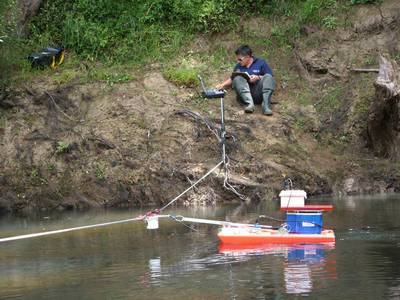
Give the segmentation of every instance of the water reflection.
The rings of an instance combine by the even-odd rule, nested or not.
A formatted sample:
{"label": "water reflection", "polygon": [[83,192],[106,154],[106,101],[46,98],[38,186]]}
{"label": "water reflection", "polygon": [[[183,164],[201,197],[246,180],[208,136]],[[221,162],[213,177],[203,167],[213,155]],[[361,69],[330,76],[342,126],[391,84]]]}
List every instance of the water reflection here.
{"label": "water reflection", "polygon": [[[231,267],[236,264],[250,261],[265,256],[281,257],[280,264],[285,290],[287,294],[307,294],[311,292],[313,288],[313,282],[321,277],[321,273],[326,274],[325,278],[333,279],[337,279],[336,268],[336,261],[335,256],[330,253],[335,247],[334,243],[327,244],[287,245],[267,244],[259,246],[239,245],[232,245],[220,244],[218,253],[207,256],[203,258],[191,259],[185,259],[176,264],[168,266],[162,266],[161,258],[152,258],[148,260],[149,272],[149,283],[156,286],[161,285],[164,279],[170,278],[179,275],[212,269],[219,265],[225,265],[230,266],[232,276],[232,271]],[[233,280],[229,285],[236,285]],[[280,273],[278,269],[273,271]]]}
{"label": "water reflection", "polygon": [[156,258],[154,259],[150,259],[149,262],[150,278],[150,282],[153,284],[158,284],[159,282],[159,278],[160,278],[162,274],[161,269],[161,260],[160,258]]}
{"label": "water reflection", "polygon": [[312,291],[313,285],[313,273],[319,273],[322,271],[329,274],[330,279],[336,279],[336,260],[331,256],[326,257],[326,251],[334,250],[335,246],[334,242],[327,244],[316,244],[294,245],[277,245],[273,244],[258,246],[227,245],[221,244],[219,250],[226,255],[238,256],[261,255],[280,255],[284,257],[283,270],[286,293],[291,294],[306,294]]}

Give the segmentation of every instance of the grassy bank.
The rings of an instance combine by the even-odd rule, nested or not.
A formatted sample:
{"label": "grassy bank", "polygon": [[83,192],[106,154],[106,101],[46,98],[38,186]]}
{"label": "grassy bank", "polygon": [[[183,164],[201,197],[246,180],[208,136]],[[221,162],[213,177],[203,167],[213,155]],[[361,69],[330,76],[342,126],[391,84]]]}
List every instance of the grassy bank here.
{"label": "grassy bank", "polygon": [[[3,85],[12,82],[17,78],[21,81],[25,81],[32,75],[25,58],[30,53],[51,45],[64,46],[68,52],[72,67],[84,62],[88,65],[95,64],[97,69],[101,66],[108,70],[110,66],[133,67],[142,66],[150,62],[169,62],[192,55],[188,46],[198,34],[214,37],[229,31],[237,34],[237,44],[247,42],[264,51],[263,55],[277,57],[277,61],[282,61],[282,56],[291,55],[295,40],[300,36],[302,27],[310,24],[328,29],[334,29],[340,26],[346,26],[348,11],[354,5],[380,2],[368,0],[348,0],[344,1],[328,0],[290,0],[264,0],[255,4],[249,0],[233,3],[227,0],[221,1],[212,0],[200,1],[195,0],[185,1],[110,1],[106,0],[96,1],[79,0],[69,1],[43,1],[39,14],[31,21],[29,38],[23,39],[17,38],[17,22],[20,12],[16,0],[4,0],[0,5],[0,14],[5,17],[0,20],[0,35],[5,37],[1,43],[0,66],[3,71],[0,80]],[[270,30],[269,38],[260,38],[251,27],[242,25],[250,17],[261,17],[276,25],[264,30]],[[205,62],[216,65],[224,64],[225,60],[231,59],[230,53],[226,53],[222,50],[213,48],[217,52]]]}

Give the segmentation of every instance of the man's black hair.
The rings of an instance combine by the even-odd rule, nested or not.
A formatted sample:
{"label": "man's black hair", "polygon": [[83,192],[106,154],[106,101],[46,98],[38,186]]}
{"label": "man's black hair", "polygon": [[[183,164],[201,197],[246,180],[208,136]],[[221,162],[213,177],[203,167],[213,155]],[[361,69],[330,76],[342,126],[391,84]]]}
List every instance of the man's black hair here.
{"label": "man's black hair", "polygon": [[252,49],[247,45],[241,45],[240,47],[236,49],[235,54],[238,55],[248,56],[252,56]]}

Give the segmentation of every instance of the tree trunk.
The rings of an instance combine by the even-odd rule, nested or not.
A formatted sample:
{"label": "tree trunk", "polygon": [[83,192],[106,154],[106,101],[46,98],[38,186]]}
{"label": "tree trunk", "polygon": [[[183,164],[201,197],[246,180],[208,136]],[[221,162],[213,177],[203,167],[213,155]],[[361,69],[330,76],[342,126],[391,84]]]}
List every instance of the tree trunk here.
{"label": "tree trunk", "polygon": [[380,60],[379,74],[375,82],[375,101],[371,107],[368,119],[368,139],[369,145],[377,156],[387,157],[396,159],[400,157],[399,149],[400,137],[400,115],[399,103],[400,97],[400,75],[398,72],[398,67],[395,61],[392,61],[381,55]]}
{"label": "tree trunk", "polygon": [[21,16],[18,22],[17,27],[17,33],[19,37],[27,37],[29,34],[29,23],[34,16],[36,16],[39,10],[42,0],[19,0],[20,5],[21,9]]}

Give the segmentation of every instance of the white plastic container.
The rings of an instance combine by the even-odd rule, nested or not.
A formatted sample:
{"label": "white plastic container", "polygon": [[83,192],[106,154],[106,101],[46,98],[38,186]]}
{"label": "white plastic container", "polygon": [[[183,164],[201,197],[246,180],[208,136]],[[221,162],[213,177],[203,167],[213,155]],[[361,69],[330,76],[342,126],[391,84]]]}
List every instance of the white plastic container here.
{"label": "white plastic container", "polygon": [[158,229],[159,227],[158,216],[148,216],[147,218],[146,216],[147,228],[148,229]]}
{"label": "white plastic container", "polygon": [[304,207],[307,196],[306,192],[303,190],[282,190],[279,195],[281,204],[281,207]]}

